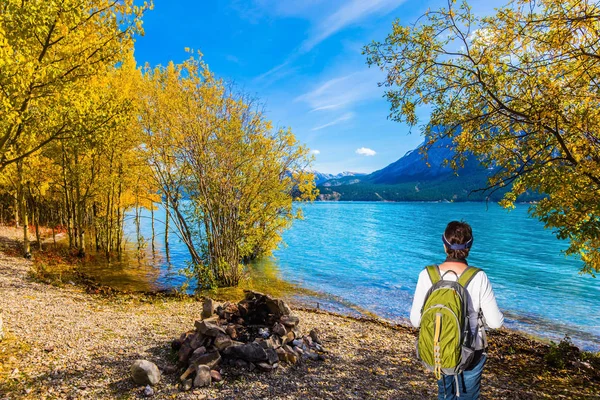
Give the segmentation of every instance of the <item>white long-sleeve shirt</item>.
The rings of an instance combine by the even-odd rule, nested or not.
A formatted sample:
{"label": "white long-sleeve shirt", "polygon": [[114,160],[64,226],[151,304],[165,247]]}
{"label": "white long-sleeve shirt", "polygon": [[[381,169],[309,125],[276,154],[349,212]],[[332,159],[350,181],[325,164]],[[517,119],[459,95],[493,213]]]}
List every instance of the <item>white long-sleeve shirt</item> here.
{"label": "white long-sleeve shirt", "polygon": [[[484,271],[479,271],[467,285],[468,303],[468,313],[471,329],[473,334],[477,332],[478,313],[481,308],[484,317],[485,325],[492,329],[496,329],[501,327],[504,321],[504,317],[498,306],[492,287]],[[426,269],[424,269],[419,275],[410,315],[411,324],[415,327],[419,327],[421,319],[421,310],[424,304],[425,297],[432,284]],[[454,273],[449,273],[444,276],[444,280],[456,281],[458,279]],[[476,346],[482,346],[482,341],[481,334],[478,330]]]}

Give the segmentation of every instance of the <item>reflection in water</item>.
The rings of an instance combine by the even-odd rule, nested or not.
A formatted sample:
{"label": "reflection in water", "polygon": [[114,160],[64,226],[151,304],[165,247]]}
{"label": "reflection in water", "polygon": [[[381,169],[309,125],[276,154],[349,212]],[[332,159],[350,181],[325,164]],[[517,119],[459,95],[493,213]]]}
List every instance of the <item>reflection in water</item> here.
{"label": "reflection in water", "polygon": [[[144,235],[140,234],[138,243],[129,241],[125,243],[123,252],[118,259],[108,260],[102,256],[92,257],[82,265],[82,271],[104,285],[110,286],[119,290],[137,292],[159,291],[181,287],[188,287],[191,294],[196,286],[195,280],[187,278],[183,270],[186,266],[187,255],[182,251],[176,252],[179,258],[177,267],[172,264],[170,255],[173,251],[167,242],[157,242],[151,240],[152,245],[147,247]],[[302,293],[309,296],[312,292],[297,285],[282,280],[276,264],[271,258],[248,264],[244,278],[239,286],[208,291],[201,291],[200,294],[209,294],[214,297],[227,300],[239,299],[244,296],[244,290],[252,290],[265,292],[278,297],[290,297],[294,294]],[[168,234],[164,237],[168,241]]]}
{"label": "reflection in water", "polygon": [[102,285],[109,286],[121,291],[136,292],[150,292],[163,290],[166,288],[158,283],[162,272],[160,267],[151,259],[144,257],[138,257],[135,252],[126,250],[122,256],[114,260],[108,260],[104,257],[94,257],[84,262],[80,269],[84,273],[89,276]]}
{"label": "reflection in water", "polygon": [[235,287],[221,288],[209,291],[204,291],[199,293],[210,295],[213,297],[225,300],[235,300],[244,297],[244,290],[251,290],[268,293],[274,296],[288,298],[297,293],[302,292],[307,290],[281,279],[277,265],[271,259],[266,260],[254,262],[247,267],[245,275],[239,286]]}
{"label": "reflection in water", "polygon": [[297,305],[324,309],[356,316],[377,316],[340,297],[322,292],[314,291],[282,279],[279,268],[275,260],[270,258],[255,261],[247,266],[244,277],[237,287],[220,288],[195,292],[196,281],[185,276],[181,268],[175,268],[169,261],[169,246],[162,243],[159,248],[137,251],[138,244],[128,244],[119,260],[108,261],[103,257],[93,257],[82,266],[82,272],[94,278],[97,282],[121,291],[134,292],[154,292],[177,289],[186,290],[188,294],[204,295],[224,301],[237,301],[244,297],[244,290],[250,290],[267,293],[273,296],[285,299]]}

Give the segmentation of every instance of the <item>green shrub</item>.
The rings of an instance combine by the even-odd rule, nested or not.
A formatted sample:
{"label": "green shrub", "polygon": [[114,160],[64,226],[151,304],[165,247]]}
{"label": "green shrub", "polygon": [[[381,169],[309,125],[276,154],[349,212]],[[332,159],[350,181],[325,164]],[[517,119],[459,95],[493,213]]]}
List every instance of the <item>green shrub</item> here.
{"label": "green shrub", "polygon": [[545,361],[551,368],[564,369],[573,362],[580,360],[580,351],[578,347],[574,346],[569,336],[565,336],[559,343],[551,342],[548,352],[545,356]]}

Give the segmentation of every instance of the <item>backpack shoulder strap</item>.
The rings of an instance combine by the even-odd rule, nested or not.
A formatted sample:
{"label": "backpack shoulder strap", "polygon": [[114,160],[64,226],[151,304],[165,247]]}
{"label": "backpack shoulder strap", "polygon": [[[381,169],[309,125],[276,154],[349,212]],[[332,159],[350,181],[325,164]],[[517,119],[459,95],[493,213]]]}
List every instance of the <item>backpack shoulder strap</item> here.
{"label": "backpack shoulder strap", "polygon": [[438,265],[430,265],[426,267],[427,271],[432,284],[433,285],[440,281],[441,277]]}
{"label": "backpack shoulder strap", "polygon": [[478,272],[483,271],[479,268],[468,266],[466,270],[462,273],[458,280],[459,284],[466,289],[467,286],[470,282],[475,276]]}

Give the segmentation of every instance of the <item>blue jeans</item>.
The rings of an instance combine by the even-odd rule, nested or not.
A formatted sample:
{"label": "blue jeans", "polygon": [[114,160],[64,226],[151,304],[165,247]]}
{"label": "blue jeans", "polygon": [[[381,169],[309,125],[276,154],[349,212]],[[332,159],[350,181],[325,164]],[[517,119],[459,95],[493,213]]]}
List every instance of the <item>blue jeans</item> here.
{"label": "blue jeans", "polygon": [[479,399],[481,386],[481,378],[484,365],[487,359],[487,356],[484,352],[478,360],[475,360],[475,364],[471,366],[461,374],[458,377],[458,384],[460,391],[460,397],[455,396],[457,387],[455,377],[453,376],[442,376],[442,379],[438,380],[438,399],[455,400],[474,400]]}

